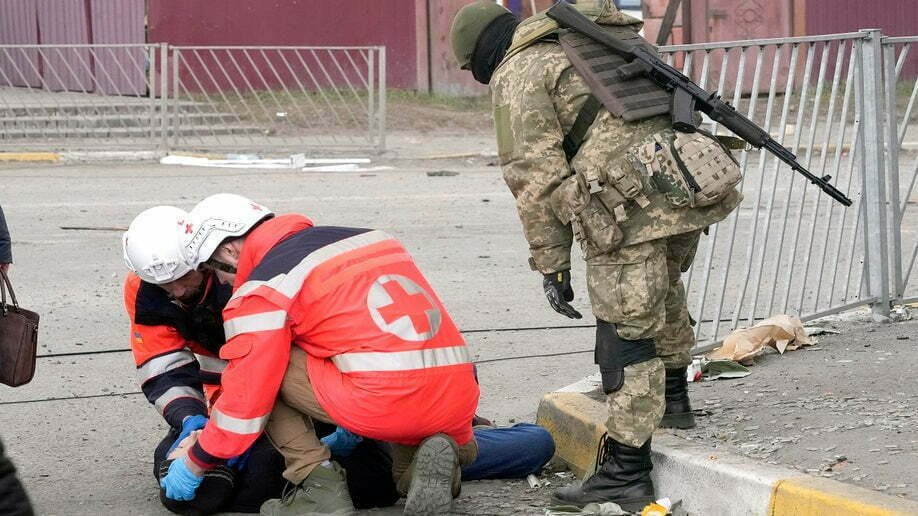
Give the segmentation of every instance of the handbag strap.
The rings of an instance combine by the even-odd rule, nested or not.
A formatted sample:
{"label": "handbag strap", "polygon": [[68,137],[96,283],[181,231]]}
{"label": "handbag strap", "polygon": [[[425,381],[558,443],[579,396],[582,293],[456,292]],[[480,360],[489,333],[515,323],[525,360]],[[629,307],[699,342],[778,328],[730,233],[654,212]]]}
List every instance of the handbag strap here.
{"label": "handbag strap", "polygon": [[5,314],[7,310],[7,297],[6,292],[8,288],[13,305],[18,311],[19,306],[11,283],[6,273],[0,270],[0,277],[2,277],[2,281],[0,281],[0,294],[2,294],[2,303],[0,303],[0,313]]}

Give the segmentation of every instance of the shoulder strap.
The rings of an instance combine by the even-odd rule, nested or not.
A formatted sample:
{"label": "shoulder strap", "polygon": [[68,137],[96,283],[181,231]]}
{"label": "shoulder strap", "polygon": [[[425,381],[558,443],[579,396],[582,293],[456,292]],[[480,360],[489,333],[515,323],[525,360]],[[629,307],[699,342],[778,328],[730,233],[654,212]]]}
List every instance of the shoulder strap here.
{"label": "shoulder strap", "polygon": [[565,136],[562,145],[564,151],[568,162],[570,162],[580,149],[587,131],[595,120],[602,105],[596,96],[591,94],[583,104],[570,130]]}

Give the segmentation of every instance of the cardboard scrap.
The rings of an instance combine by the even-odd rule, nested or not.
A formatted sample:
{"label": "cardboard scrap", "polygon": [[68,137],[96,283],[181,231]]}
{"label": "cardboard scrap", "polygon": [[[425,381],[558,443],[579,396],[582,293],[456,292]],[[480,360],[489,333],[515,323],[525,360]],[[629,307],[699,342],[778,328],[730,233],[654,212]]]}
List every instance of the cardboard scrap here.
{"label": "cardboard scrap", "polygon": [[707,358],[732,360],[748,365],[757,356],[763,354],[766,346],[770,346],[782,354],[786,351],[813,344],[813,342],[807,334],[798,318],[782,314],[767,319],[750,328],[741,328],[734,331],[725,339],[723,345],[707,354]]}

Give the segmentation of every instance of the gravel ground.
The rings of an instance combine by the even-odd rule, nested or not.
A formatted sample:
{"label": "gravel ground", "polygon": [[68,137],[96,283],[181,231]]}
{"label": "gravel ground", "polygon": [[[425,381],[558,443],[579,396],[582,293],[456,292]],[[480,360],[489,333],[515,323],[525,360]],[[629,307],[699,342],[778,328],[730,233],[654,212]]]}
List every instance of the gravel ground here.
{"label": "gravel ground", "polygon": [[721,450],[725,450],[813,475],[831,478],[894,495],[918,500],[918,391],[913,375],[918,368],[918,320],[892,324],[834,323],[821,325],[838,329],[839,334],[820,336],[817,345],[781,355],[771,353],[759,358],[747,377],[734,380],[718,380],[691,384],[691,392],[696,412],[701,414],[696,428],[688,431],[673,431],[676,435]]}

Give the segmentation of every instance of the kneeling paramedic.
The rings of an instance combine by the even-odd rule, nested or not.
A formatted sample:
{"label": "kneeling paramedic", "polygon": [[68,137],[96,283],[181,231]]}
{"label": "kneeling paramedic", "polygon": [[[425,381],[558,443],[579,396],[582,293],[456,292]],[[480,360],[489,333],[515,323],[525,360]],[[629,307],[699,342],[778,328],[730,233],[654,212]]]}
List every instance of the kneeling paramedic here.
{"label": "kneeling paramedic", "polygon": [[[154,452],[154,476],[158,479],[173,461],[166,459],[166,454],[193,431],[202,428],[207,422],[209,405],[219,396],[220,375],[226,363],[217,356],[225,342],[221,312],[230,296],[231,288],[216,281],[211,272],[195,270],[185,264],[182,252],[188,213],[175,207],[159,206],[143,212],[135,218],[123,239],[124,259],[132,272],[127,275],[124,286],[125,307],[131,322],[131,346],[143,392],[169,425],[169,431]],[[218,511],[257,512],[264,501],[282,496],[284,485],[284,458],[264,436],[229,465],[210,470],[194,500],[182,501],[161,497],[165,506],[173,512],[207,514]],[[355,504],[362,509],[392,505],[399,498],[390,474],[391,454],[388,444],[366,440],[339,459],[348,471],[348,484]],[[290,428],[269,428],[291,437],[279,448],[295,460],[302,446],[295,437],[304,424],[289,419]],[[329,440],[336,427],[326,424],[319,431]]]}
{"label": "kneeling paramedic", "polygon": [[[274,216],[266,207],[233,194],[216,194],[199,203],[192,212],[191,236],[186,247],[188,264],[211,267],[220,280],[233,285],[233,294],[223,313],[226,342],[219,355],[229,362],[222,375],[222,394],[214,405],[211,417],[186,459],[174,461],[162,483],[175,498],[193,496],[205,472],[242,453],[262,433],[269,419],[288,417],[311,423],[312,419],[332,423],[358,435],[394,444],[393,476],[406,499],[405,514],[442,514],[451,510],[453,497],[459,495],[459,465],[473,462],[476,452],[471,423],[480,396],[465,342],[438,298],[400,242],[380,230],[315,226],[301,215]],[[313,431],[299,468],[298,489],[284,499],[266,502],[261,512],[272,514],[316,513],[347,514],[354,510],[340,469]]]}
{"label": "kneeling paramedic", "polygon": [[[452,23],[451,40],[458,63],[491,89],[499,158],[505,181],[513,194],[530,250],[530,267],[542,275],[543,289],[553,309],[570,318],[582,317],[572,306],[570,247],[576,239],[586,262],[586,282],[597,327],[595,355],[610,409],[606,439],[597,460],[597,472],[578,486],[554,491],[554,502],[582,507],[591,502],[614,501],[627,510],[639,510],[655,497],[651,476],[651,436],[656,426],[694,427],[685,378],[694,338],[680,275],[690,267],[703,229],[727,216],[743,198],[734,188],[741,178],[738,164],[718,139],[704,132],[680,133],[673,130],[668,114],[673,96],[640,73],[626,67],[625,59],[576,31],[560,30],[556,22],[541,13],[520,23],[510,12],[491,1],[481,0],[462,7]],[[637,33],[642,23],[620,12],[610,0],[580,0],[574,7],[627,45],[648,45]]]}

